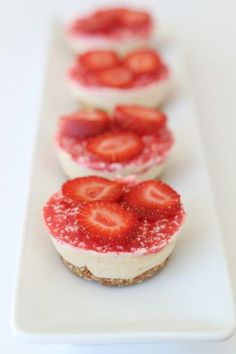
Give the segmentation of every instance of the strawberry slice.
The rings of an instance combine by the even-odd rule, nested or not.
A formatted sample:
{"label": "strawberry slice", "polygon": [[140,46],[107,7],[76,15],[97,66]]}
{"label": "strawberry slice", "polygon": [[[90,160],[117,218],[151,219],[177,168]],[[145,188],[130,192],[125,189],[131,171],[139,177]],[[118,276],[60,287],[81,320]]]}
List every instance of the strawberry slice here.
{"label": "strawberry slice", "polygon": [[102,133],[106,129],[109,124],[109,118],[107,114],[103,111],[99,110],[95,110],[93,111],[81,111],[68,116],[62,117],[60,121],[60,129],[63,135],[64,135],[76,138],[80,138],[89,136],[93,136]]}
{"label": "strawberry slice", "polygon": [[110,21],[110,26],[108,27],[116,27],[117,25],[121,25],[121,18],[124,13],[128,13],[126,12],[130,10],[128,10],[125,8],[106,8],[108,9],[99,10],[94,13],[94,15],[95,17],[105,21],[106,22]]}
{"label": "strawberry slice", "polygon": [[130,130],[142,135],[143,134],[154,134],[161,128],[165,127],[167,118],[164,113],[163,113],[158,110],[145,107],[137,105],[130,105],[124,106],[120,105],[115,107],[114,115],[117,122],[120,127],[126,130]]}
{"label": "strawberry slice", "polygon": [[62,186],[62,191],[63,195],[77,201],[82,202],[93,201],[98,200],[115,201],[119,200],[122,194],[123,184],[104,178],[96,176],[89,176],[87,177],[76,178],[65,182]]}
{"label": "strawberry slice", "polygon": [[150,23],[151,21],[149,14],[145,12],[139,11],[130,10],[126,9],[128,10],[122,12],[120,21],[124,26],[132,28],[138,28],[145,25]]}
{"label": "strawberry slice", "polygon": [[111,16],[98,16],[95,14],[88,17],[76,20],[72,23],[71,28],[70,27],[71,32],[77,34],[77,33],[92,34],[97,34],[105,32],[113,25],[112,20],[113,20]]}
{"label": "strawberry slice", "polygon": [[103,35],[110,34],[114,31],[116,32],[123,29],[139,29],[147,25],[151,24],[151,20],[150,16],[146,13],[141,11],[130,10],[126,8],[111,8],[97,11],[87,17],[80,19],[75,20],[72,24],[70,28],[71,32],[77,34],[77,33],[97,35],[101,34]]}
{"label": "strawberry slice", "polygon": [[180,197],[171,187],[164,183],[159,180],[147,180],[149,181],[142,182],[135,186],[124,196],[124,200],[126,204],[128,204],[131,209],[133,208],[139,215],[150,218],[150,219],[172,215],[175,212],[180,208]]}
{"label": "strawberry slice", "polygon": [[138,11],[132,10],[125,8],[110,8],[112,9],[107,9],[95,12],[95,16],[96,16],[101,19],[105,19],[107,22],[109,18],[114,26],[124,27],[134,28],[143,26],[150,23],[151,22],[150,15],[147,13],[142,11]]}
{"label": "strawberry slice", "polygon": [[119,66],[112,68],[103,70],[97,73],[97,81],[101,84],[99,85],[106,86],[116,88],[125,88],[130,87],[134,79],[133,74],[129,69],[123,66]]}
{"label": "strawberry slice", "polygon": [[131,132],[109,132],[97,136],[88,140],[87,145],[87,150],[101,159],[108,162],[125,162],[130,160],[137,156],[142,151],[143,147],[143,143],[140,137],[135,134]]}
{"label": "strawberry slice", "polygon": [[80,56],[78,60],[80,65],[84,68],[90,71],[97,71],[114,67],[118,65],[120,61],[118,57],[115,52],[111,51],[102,50],[98,50],[96,51],[90,51]]}
{"label": "strawberry slice", "polygon": [[143,49],[141,50],[136,50],[131,52],[125,57],[124,62],[124,63],[128,69],[129,68],[133,73],[138,75],[143,74],[148,74],[155,73],[162,67],[162,63],[160,58],[156,51],[149,49]]}
{"label": "strawberry slice", "polygon": [[82,231],[86,233],[90,236],[100,240],[101,242],[114,241],[128,241],[134,232],[136,227],[137,220],[135,215],[131,212],[127,210],[119,204],[106,201],[93,201],[83,205],[77,218],[78,224]]}

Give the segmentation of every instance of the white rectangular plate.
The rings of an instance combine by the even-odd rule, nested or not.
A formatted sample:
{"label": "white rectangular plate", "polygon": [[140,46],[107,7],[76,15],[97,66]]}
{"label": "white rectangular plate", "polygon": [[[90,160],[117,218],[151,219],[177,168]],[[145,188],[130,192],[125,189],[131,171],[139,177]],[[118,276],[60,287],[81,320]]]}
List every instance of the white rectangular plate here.
{"label": "white rectangular plate", "polygon": [[[64,177],[57,162],[53,142],[58,116],[74,110],[76,105],[69,92],[66,82],[65,73],[73,59],[63,40],[61,25],[56,25],[54,29],[51,44],[42,111],[34,160],[30,194],[21,250],[15,300],[13,321],[15,333],[21,338],[28,341],[62,343],[115,343],[154,342],[164,340],[212,340],[223,339],[232,334],[235,325],[232,298],[221,237],[214,208],[205,164],[197,127],[186,85],[179,86],[177,94],[166,107],[176,139],[176,145],[163,178],[181,193],[187,214],[187,220],[175,252],[166,267],[155,277],[139,285],[122,288],[110,288],[75,277],[62,264],[50,241],[42,219],[41,210],[44,203],[51,194],[59,189]],[[171,67],[175,66],[179,73],[183,72],[183,63],[176,51],[172,48],[164,53]]]}

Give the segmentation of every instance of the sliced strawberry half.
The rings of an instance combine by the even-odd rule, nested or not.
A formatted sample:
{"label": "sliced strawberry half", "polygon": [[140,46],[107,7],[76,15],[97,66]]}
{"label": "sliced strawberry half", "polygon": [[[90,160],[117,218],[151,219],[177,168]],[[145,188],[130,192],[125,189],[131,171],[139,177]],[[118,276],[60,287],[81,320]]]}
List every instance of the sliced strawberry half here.
{"label": "sliced strawberry half", "polygon": [[112,68],[103,70],[97,73],[97,80],[102,86],[106,86],[114,88],[126,88],[131,86],[134,78],[133,74],[129,69],[124,66],[119,66]]}
{"label": "sliced strawberry half", "polygon": [[108,179],[96,176],[89,176],[87,177],[75,178],[64,183],[62,187],[62,191],[63,195],[77,201],[84,202],[99,200],[114,201],[119,200],[122,194],[123,186],[121,183],[109,180]]}
{"label": "sliced strawberry half", "polygon": [[121,19],[122,15],[128,11],[126,8],[106,8],[108,9],[99,10],[94,13],[94,16],[98,18],[106,21],[110,21],[110,26],[108,27],[116,27],[116,26],[121,24]]}
{"label": "sliced strawberry half", "polygon": [[95,14],[88,17],[76,20],[72,23],[71,28],[70,27],[71,32],[77,34],[77,33],[92,34],[97,34],[105,32],[113,25],[111,16],[99,16]]}
{"label": "sliced strawberry half", "polygon": [[91,71],[97,71],[105,69],[109,69],[118,65],[120,61],[118,57],[115,52],[111,51],[99,50],[95,51],[93,51],[87,52],[80,56],[78,60],[80,65],[84,68]]}
{"label": "sliced strawberry half", "polygon": [[101,11],[97,11],[95,14],[98,18],[107,20],[110,19],[114,27],[115,26],[133,28],[143,26],[151,22],[150,16],[148,13],[141,11],[137,11],[125,8],[113,8],[109,9],[106,9]]}
{"label": "sliced strawberry half", "polygon": [[132,105],[122,106],[120,105],[115,107],[114,115],[117,122],[120,127],[126,130],[130,130],[142,135],[143,134],[155,134],[161,128],[165,127],[166,123],[166,115],[158,110],[145,107],[137,105]]}
{"label": "sliced strawberry half", "polygon": [[81,229],[89,235],[98,239],[102,242],[112,241],[129,240],[133,233],[134,233],[137,222],[136,216],[132,212],[128,211],[123,207],[119,204],[105,201],[94,201],[86,204],[82,207],[79,214],[77,218],[78,224]]}
{"label": "sliced strawberry half", "polygon": [[60,129],[63,135],[78,138],[93,136],[102,133],[106,129],[109,124],[109,117],[104,111],[96,110],[94,111],[81,111],[65,117],[61,118],[60,123]]}
{"label": "sliced strawberry half", "polygon": [[139,11],[129,10],[127,9],[121,13],[120,23],[124,25],[124,26],[132,28],[138,28],[147,24],[151,23],[151,20],[149,14],[145,12]]}
{"label": "sliced strawberry half", "polygon": [[111,8],[97,11],[89,16],[85,18],[75,20],[72,24],[70,29],[72,33],[95,34],[111,34],[113,30],[117,31],[121,30],[125,28],[134,29],[142,27],[151,24],[151,20],[149,15],[145,12],[140,11],[130,10],[126,8]]}
{"label": "sliced strawberry half", "polygon": [[177,192],[173,190],[170,186],[158,180],[151,180],[142,182],[134,187],[126,194],[124,196],[125,203],[127,203],[131,209],[134,209],[139,215],[147,217],[151,219],[153,218],[166,216],[171,215],[175,212],[180,209],[180,197]]}
{"label": "sliced strawberry half", "polygon": [[105,133],[95,137],[88,140],[87,145],[87,150],[101,159],[108,162],[125,162],[130,160],[136,157],[142,151],[143,147],[143,142],[139,136],[131,132],[108,132],[110,133]]}
{"label": "sliced strawberry half", "polygon": [[144,74],[148,74],[155,73],[162,67],[162,63],[160,58],[156,51],[148,49],[143,49],[141,50],[136,50],[131,52],[125,57],[124,62],[124,63],[128,69],[129,68],[133,73],[137,75]]}

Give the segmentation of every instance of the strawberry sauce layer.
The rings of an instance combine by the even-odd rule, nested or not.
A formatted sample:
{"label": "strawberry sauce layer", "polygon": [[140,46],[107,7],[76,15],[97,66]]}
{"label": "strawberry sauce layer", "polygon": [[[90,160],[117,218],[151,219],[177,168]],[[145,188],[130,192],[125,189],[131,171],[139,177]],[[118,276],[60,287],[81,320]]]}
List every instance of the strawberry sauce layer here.
{"label": "strawberry sauce layer", "polygon": [[[118,238],[116,242],[111,242],[101,243],[100,241],[90,237],[87,233],[82,231],[78,222],[79,216],[84,204],[64,196],[61,190],[52,196],[44,207],[44,218],[49,232],[56,240],[69,246],[83,250],[89,250],[104,253],[122,253],[153,254],[159,252],[173,240],[173,236],[178,232],[185,218],[185,214],[182,205],[171,214],[164,216],[152,221],[145,217],[140,218],[137,225],[135,237],[131,237],[127,243],[119,242]],[[129,192],[129,189],[135,185],[134,181],[124,183],[124,192]]]}
{"label": "strawberry sauce layer", "polygon": [[[87,149],[87,140],[83,139],[75,138],[64,135],[62,131],[59,131],[56,137],[56,142],[60,149],[68,153],[75,162],[88,167],[89,168],[100,171],[118,172],[125,167],[137,170],[141,173],[150,167],[161,164],[166,158],[173,144],[173,137],[169,129],[165,127],[158,131],[158,135],[145,135],[140,137],[143,143],[143,151],[130,161],[120,163],[116,162],[107,163],[89,152]],[[145,169],[141,169],[143,165]]]}
{"label": "strawberry sauce layer", "polygon": [[68,28],[69,34],[73,37],[97,38],[102,39],[119,41],[123,41],[127,39],[136,37],[147,38],[150,36],[153,27],[151,18],[148,13],[125,8],[115,8],[111,9],[106,9],[95,12],[86,17],[75,19]]}

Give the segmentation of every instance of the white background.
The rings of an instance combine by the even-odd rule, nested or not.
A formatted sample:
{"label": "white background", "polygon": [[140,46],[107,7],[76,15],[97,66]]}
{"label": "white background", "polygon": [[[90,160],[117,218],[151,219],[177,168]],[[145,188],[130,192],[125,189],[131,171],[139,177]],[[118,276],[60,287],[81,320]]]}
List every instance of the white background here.
{"label": "white background", "polygon": [[[32,153],[37,126],[44,77],[50,20],[53,16],[82,9],[86,10],[96,4],[102,4],[102,1],[38,0],[0,0],[0,105],[1,109],[0,146],[1,170],[0,179],[2,205],[1,210],[1,238],[0,277],[1,281],[0,296],[0,348],[2,353],[58,353],[135,353],[162,353],[169,354],[202,353],[230,354],[236,352],[236,335],[224,342],[212,343],[162,343],[154,345],[79,346],[26,344],[15,341],[10,329],[10,318],[13,287],[17,264],[16,262],[23,216],[26,203],[29,181]],[[170,0],[156,1],[146,0],[145,5],[162,18],[166,18],[174,25],[186,59],[186,71],[191,81],[192,91],[214,194],[218,214],[229,262],[229,266],[235,289],[236,279],[236,265],[235,252],[236,248],[235,213],[236,189],[235,185],[236,171],[235,155],[236,149],[236,1],[232,0]],[[144,5],[144,1],[128,1],[132,4]],[[122,2],[113,0],[114,5]]]}

